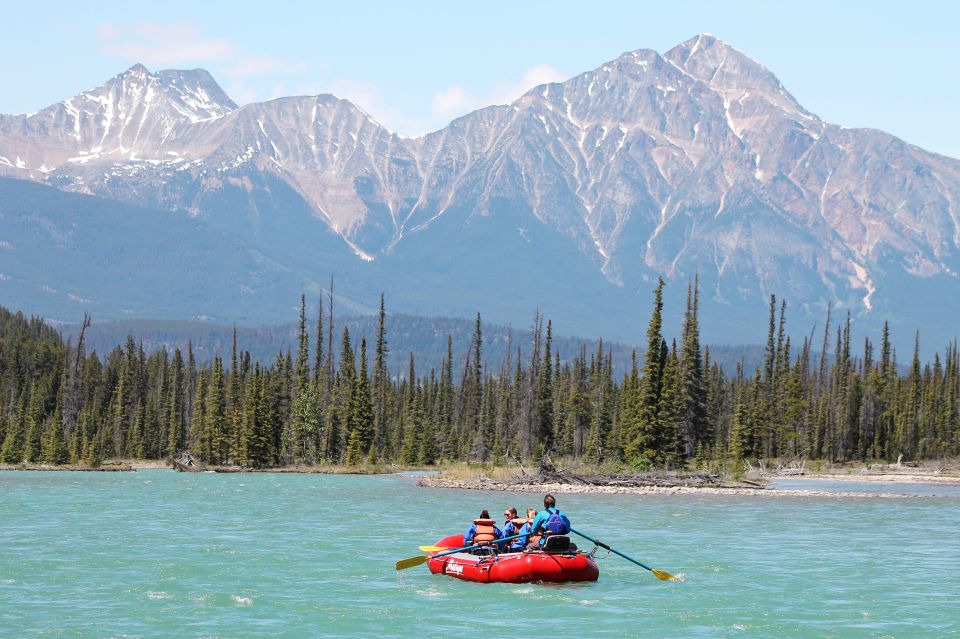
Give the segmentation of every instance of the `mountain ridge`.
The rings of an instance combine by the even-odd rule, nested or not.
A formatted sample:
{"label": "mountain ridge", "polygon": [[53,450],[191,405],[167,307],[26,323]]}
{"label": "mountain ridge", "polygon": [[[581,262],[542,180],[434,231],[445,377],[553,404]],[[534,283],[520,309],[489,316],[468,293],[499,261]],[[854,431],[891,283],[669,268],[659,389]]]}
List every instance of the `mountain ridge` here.
{"label": "mountain ridge", "polygon": [[[803,108],[768,68],[715,37],[703,33],[665,52],[637,49],[568,80],[535,87],[508,106],[492,105],[457,118],[444,128],[412,139],[392,133],[354,104],[330,95],[290,97],[237,107],[204,71],[150,73],[138,64],[89,93],[87,118],[50,106],[32,130],[21,116],[0,116],[0,174],[40,181],[58,188],[186,214],[236,234],[271,258],[310,271],[328,263],[368,305],[376,288],[392,290],[402,309],[465,315],[489,302],[505,320],[529,311],[529,300],[556,308],[589,289],[596,308],[576,308],[571,314],[584,317],[642,310],[657,275],[679,282],[700,274],[705,311],[730,316],[731,339],[747,314],[762,312],[770,293],[789,299],[803,321],[817,321],[831,304],[874,327],[882,315],[909,325],[920,320],[902,311],[914,296],[936,300],[960,270],[960,161],[927,152],[879,130],[838,128]],[[418,281],[449,294],[449,301],[431,301],[408,288]],[[485,269],[500,279],[517,279],[501,291],[477,274]],[[141,99],[161,80],[173,84],[147,101]],[[109,102],[109,97],[140,96],[141,102]],[[547,264],[569,282],[552,282]],[[508,299],[527,298],[525,309]],[[616,337],[632,339],[635,327]],[[43,127],[50,136],[29,137]]]}

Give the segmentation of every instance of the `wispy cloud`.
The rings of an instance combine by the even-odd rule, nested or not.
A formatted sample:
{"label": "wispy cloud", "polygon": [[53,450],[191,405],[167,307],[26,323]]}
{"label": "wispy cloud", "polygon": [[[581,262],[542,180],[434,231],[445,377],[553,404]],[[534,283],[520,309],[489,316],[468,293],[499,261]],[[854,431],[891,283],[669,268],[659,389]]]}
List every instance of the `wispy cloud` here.
{"label": "wispy cloud", "polygon": [[496,86],[485,96],[481,97],[474,96],[461,86],[454,85],[436,94],[431,101],[431,114],[437,118],[454,118],[491,104],[509,104],[534,87],[543,84],[564,81],[568,77],[558,70],[548,65],[537,65],[526,69],[518,81],[503,83]]}
{"label": "wispy cloud", "polygon": [[243,77],[272,74],[302,74],[315,72],[324,68],[320,65],[304,61],[293,61],[273,57],[241,54],[232,65],[231,64],[224,69],[227,74],[236,77]]}
{"label": "wispy cloud", "polygon": [[181,65],[188,62],[201,63],[219,60],[236,53],[236,47],[224,39],[203,37],[198,26],[188,23],[171,23],[163,24],[142,22],[129,25],[116,25],[105,23],[99,26],[97,35],[104,53],[111,56],[144,63],[149,66],[172,66]]}
{"label": "wispy cloud", "polygon": [[476,94],[460,85],[452,85],[437,93],[430,99],[425,113],[417,114],[404,113],[397,109],[397,101],[384,96],[380,86],[369,82],[330,77],[330,67],[312,61],[292,60],[256,54],[231,41],[204,33],[198,25],[190,22],[140,22],[129,24],[101,23],[96,33],[102,52],[109,56],[124,59],[125,63],[141,62],[153,69],[193,65],[206,67],[222,80],[229,94],[241,104],[291,95],[310,95],[329,93],[350,100],[388,128],[404,135],[418,135],[442,128],[452,119],[488,105],[510,103],[535,86],[566,79],[565,74],[548,65],[537,65],[526,69],[518,79],[496,85],[483,95]]}
{"label": "wispy cloud", "polygon": [[256,55],[227,40],[204,35],[198,25],[189,22],[171,23],[141,23],[118,25],[106,23],[99,25],[97,34],[103,53],[110,56],[123,58],[130,62],[140,62],[152,67],[178,66],[188,64],[217,65],[218,72],[233,78],[241,78],[274,74],[302,74],[321,70],[321,65],[299,60],[287,60],[270,56]]}
{"label": "wispy cloud", "polygon": [[[430,129],[430,121],[421,117],[410,116],[399,111],[385,98],[377,85],[367,82],[339,79],[326,86],[322,92],[329,93],[352,102],[358,106],[374,119],[392,131],[405,135],[418,135]],[[317,93],[322,91],[311,91],[311,93]]]}
{"label": "wispy cloud", "polygon": [[481,106],[481,101],[470,95],[464,87],[458,85],[454,85],[447,88],[434,96],[431,103],[431,113],[438,118],[452,118],[476,109]]}

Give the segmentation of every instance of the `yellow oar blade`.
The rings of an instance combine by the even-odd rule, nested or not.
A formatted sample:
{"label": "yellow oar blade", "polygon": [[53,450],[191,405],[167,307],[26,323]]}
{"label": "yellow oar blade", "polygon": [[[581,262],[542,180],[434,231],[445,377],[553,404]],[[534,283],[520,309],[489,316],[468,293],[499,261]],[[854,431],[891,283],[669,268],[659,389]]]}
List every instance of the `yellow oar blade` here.
{"label": "yellow oar blade", "polygon": [[680,581],[679,579],[672,575],[664,571],[656,569],[652,569],[651,571],[658,579],[668,581]]}
{"label": "yellow oar blade", "polygon": [[450,548],[433,545],[423,545],[418,547],[423,552],[438,552],[450,549]]}
{"label": "yellow oar blade", "polygon": [[403,559],[396,562],[396,570],[399,571],[425,563],[430,558],[424,555],[420,555],[404,559]]}

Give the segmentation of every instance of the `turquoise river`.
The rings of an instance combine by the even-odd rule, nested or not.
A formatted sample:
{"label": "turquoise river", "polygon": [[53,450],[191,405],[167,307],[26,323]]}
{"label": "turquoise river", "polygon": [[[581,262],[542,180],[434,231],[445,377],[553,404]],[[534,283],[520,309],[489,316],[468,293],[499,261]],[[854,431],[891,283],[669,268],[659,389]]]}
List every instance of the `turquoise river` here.
{"label": "turquoise river", "polygon": [[[129,473],[0,472],[0,637],[571,637],[960,637],[960,487],[909,485],[892,489],[923,496],[907,499],[878,498],[600,495],[560,496],[559,503],[577,527],[654,567],[682,576],[682,583],[663,582],[619,557],[600,553],[600,581],[585,585],[479,585],[431,575],[424,565],[396,573],[394,563],[449,533],[460,532],[484,506],[499,516],[505,506],[534,506],[540,495],[420,488],[413,477],[274,474],[178,474],[164,469]],[[890,486],[847,484],[839,489],[879,491]]]}

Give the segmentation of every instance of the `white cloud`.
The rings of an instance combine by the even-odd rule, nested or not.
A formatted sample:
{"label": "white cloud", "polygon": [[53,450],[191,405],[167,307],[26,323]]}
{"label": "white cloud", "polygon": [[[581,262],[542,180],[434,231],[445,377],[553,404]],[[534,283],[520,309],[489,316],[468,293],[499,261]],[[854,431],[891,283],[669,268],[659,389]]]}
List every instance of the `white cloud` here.
{"label": "white cloud", "polygon": [[328,88],[327,92],[334,94],[338,97],[347,99],[359,106],[369,113],[381,102],[380,92],[377,86],[371,83],[358,81],[346,80],[335,80]]}
{"label": "white cloud", "polygon": [[431,112],[435,117],[450,118],[456,117],[480,107],[481,105],[480,101],[470,96],[464,88],[458,85],[454,85],[435,95],[432,100],[431,105]]}
{"label": "white cloud", "polygon": [[236,47],[223,39],[202,37],[198,26],[188,23],[171,23],[163,24],[142,22],[130,25],[101,24],[98,29],[98,36],[103,52],[108,55],[142,63],[151,66],[172,66],[181,65],[188,62],[199,63],[221,60],[236,52]]}
{"label": "white cloud", "polygon": [[319,80],[317,76],[329,78],[329,67],[317,63],[256,55],[229,41],[204,34],[198,25],[187,22],[165,23],[141,22],[121,25],[106,23],[99,25],[97,34],[103,54],[124,59],[128,63],[141,62],[152,68],[183,68],[190,65],[204,66],[223,82],[228,94],[240,104],[292,95],[311,95],[330,93],[351,101],[389,129],[404,135],[416,136],[445,127],[453,119],[491,104],[509,104],[537,85],[566,80],[566,75],[548,65],[536,65],[525,70],[518,80],[495,85],[483,95],[475,95],[461,85],[453,85],[434,95],[428,105],[428,113],[419,115],[401,113],[397,108],[397,101],[384,96],[377,85],[367,82],[344,79]]}
{"label": "white cloud", "polygon": [[402,114],[383,97],[378,86],[367,82],[340,79],[334,81],[322,90],[310,93],[330,93],[340,98],[346,99],[358,106],[372,118],[390,130],[406,136],[416,136],[428,131],[431,123],[424,118],[412,117]]}
{"label": "white cloud", "polygon": [[150,67],[175,67],[190,64],[218,64],[218,72],[233,78],[240,78],[271,74],[300,74],[320,70],[322,66],[303,61],[295,61],[252,54],[224,39],[207,37],[202,34],[198,25],[190,23],[150,23],[142,22],[128,25],[101,24],[98,29],[98,37],[103,52],[108,55],[125,59],[130,62],[141,62]]}
{"label": "white cloud", "polygon": [[563,81],[567,79],[564,73],[548,65],[537,65],[526,69],[518,81],[498,84],[484,97],[471,96],[462,86],[454,85],[433,96],[430,109],[432,115],[437,118],[455,118],[482,107],[495,104],[509,104],[534,87],[543,84]]}
{"label": "white cloud", "polygon": [[225,83],[224,88],[227,94],[237,103],[242,105],[258,101],[261,97],[257,90],[242,80],[233,80]]}
{"label": "white cloud", "polygon": [[324,68],[320,65],[314,64],[304,61],[292,61],[267,56],[241,55],[236,62],[228,66],[224,70],[227,74],[237,77],[244,77],[269,74],[301,74],[319,71]]}
{"label": "white cloud", "polygon": [[548,65],[537,65],[526,69],[520,80],[516,83],[499,85],[494,88],[492,104],[509,104],[534,87],[545,84],[565,81],[568,77],[558,70]]}

